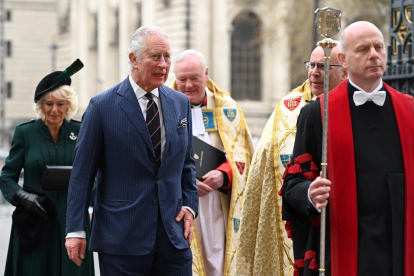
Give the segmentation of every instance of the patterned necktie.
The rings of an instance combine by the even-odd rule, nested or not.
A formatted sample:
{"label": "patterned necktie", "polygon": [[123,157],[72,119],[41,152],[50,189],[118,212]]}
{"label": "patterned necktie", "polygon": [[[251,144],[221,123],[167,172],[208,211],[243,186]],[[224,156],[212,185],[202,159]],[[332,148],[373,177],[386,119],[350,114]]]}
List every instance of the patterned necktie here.
{"label": "patterned necktie", "polygon": [[368,93],[364,91],[355,91],[353,97],[356,106],[362,105],[366,103],[366,101],[373,101],[376,105],[381,106],[384,104],[386,96],[386,92],[384,91],[380,91]]}
{"label": "patterned necktie", "polygon": [[146,93],[145,96],[149,101],[148,101],[146,113],[146,122],[151,138],[156,158],[156,162],[160,168],[161,162],[161,135],[160,122],[159,111],[156,103],[155,102],[151,93]]}

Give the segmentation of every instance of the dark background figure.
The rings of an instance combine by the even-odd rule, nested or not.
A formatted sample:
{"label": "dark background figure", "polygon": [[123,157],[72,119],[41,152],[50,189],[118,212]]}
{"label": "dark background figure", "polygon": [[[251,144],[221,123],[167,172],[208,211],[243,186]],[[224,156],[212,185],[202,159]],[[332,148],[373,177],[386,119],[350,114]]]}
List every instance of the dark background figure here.
{"label": "dark background figure", "polygon": [[192,240],[192,225],[198,209],[198,192],[195,180],[195,165],[192,155],[191,109],[188,97],[163,85],[168,76],[171,60],[170,44],[166,33],[156,26],[142,26],[135,32],[130,41],[129,58],[132,72],[124,81],[92,98],[84,115],[77,145],[75,151],[75,159],[69,187],[67,214],[67,236],[66,245],[69,256],[76,264],[81,265],[84,261],[84,254],[87,242],[82,238],[90,196],[97,175],[92,231],[89,249],[99,253],[100,272],[102,276],[125,275],[191,275],[192,254],[189,247]]}
{"label": "dark background figure", "polygon": [[[44,77],[39,83],[35,92],[35,104],[34,109],[38,119],[21,124],[16,127],[9,155],[2,170],[0,181],[0,188],[7,201],[16,206],[13,216],[13,223],[5,271],[5,275],[28,275],[39,276],[52,275],[73,276],[80,275],[85,276],[94,275],[93,257],[92,252],[88,251],[85,257],[85,264],[82,268],[77,266],[67,258],[67,253],[64,246],[67,197],[67,191],[42,191],[40,187],[42,175],[45,169],[45,165],[71,166],[73,162],[73,153],[81,123],[70,119],[77,112],[78,103],[77,96],[70,86],[71,82],[70,76],[82,68],[83,64],[78,60],[63,72],[56,71]],[[24,168],[24,178],[23,189],[18,184],[19,174]],[[84,222],[86,233],[89,238],[89,220]]]}

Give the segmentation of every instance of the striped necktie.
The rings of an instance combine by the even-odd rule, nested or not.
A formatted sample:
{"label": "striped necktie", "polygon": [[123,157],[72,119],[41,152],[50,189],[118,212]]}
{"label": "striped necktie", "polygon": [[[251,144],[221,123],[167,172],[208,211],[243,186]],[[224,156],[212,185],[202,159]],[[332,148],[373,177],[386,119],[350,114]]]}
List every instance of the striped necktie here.
{"label": "striped necktie", "polygon": [[160,122],[159,111],[156,103],[155,102],[151,93],[146,93],[145,96],[149,101],[148,101],[146,113],[146,122],[151,138],[156,158],[156,162],[160,168],[161,162],[161,135]]}

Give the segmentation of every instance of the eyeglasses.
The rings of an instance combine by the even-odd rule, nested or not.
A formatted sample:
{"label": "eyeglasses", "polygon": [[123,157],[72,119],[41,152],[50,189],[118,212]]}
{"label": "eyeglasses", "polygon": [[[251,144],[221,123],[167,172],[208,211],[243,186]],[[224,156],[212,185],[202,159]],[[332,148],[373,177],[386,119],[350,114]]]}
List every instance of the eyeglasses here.
{"label": "eyeglasses", "polygon": [[[320,71],[320,70],[324,71],[324,65],[325,67],[324,63],[317,63],[309,61],[305,61],[307,62],[304,62],[306,70],[308,71],[312,71],[315,67],[317,67],[317,71],[321,72]],[[333,66],[338,66],[342,67],[342,65],[329,65],[330,67]]]}

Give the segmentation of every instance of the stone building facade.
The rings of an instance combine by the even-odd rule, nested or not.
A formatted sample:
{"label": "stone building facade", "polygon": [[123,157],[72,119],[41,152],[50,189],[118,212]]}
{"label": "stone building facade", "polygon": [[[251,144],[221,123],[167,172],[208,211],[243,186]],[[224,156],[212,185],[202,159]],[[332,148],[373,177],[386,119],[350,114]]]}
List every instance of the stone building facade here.
{"label": "stone building facade", "polygon": [[[307,0],[152,0],[4,0],[5,90],[5,111],[6,143],[0,147],[8,147],[15,125],[35,117],[32,110],[34,89],[42,77],[53,70],[62,70],[78,57],[85,63],[85,68],[73,77],[73,86],[79,95],[80,109],[75,118],[80,119],[91,97],[123,80],[129,73],[127,51],[129,39],[135,29],[143,25],[157,25],[169,34],[174,57],[182,50],[193,48],[203,52],[207,60],[210,76],[220,88],[230,92],[239,103],[245,114],[250,130],[258,138],[266,121],[279,99],[307,78],[303,64],[314,47],[312,38],[314,5],[316,1]],[[388,38],[388,0],[334,0],[318,0],[319,6],[332,5],[343,10],[343,27],[357,20],[369,20],[378,26]],[[171,83],[175,76],[171,70],[167,85]]]}
{"label": "stone building facade", "polygon": [[[273,109],[276,102],[290,90],[289,75],[289,41],[284,39],[286,27],[284,21],[271,18],[262,18],[261,14],[269,15],[278,14],[283,17],[284,0],[272,6],[274,14],[265,6],[253,1],[194,0],[61,0],[58,3],[58,13],[59,26],[67,26],[66,29],[59,28],[59,44],[58,59],[59,69],[78,57],[85,62],[85,67],[78,75],[75,84],[80,97],[80,116],[86,107],[91,97],[125,79],[129,72],[127,52],[129,39],[135,29],[142,25],[157,25],[169,35],[173,52],[173,58],[182,50],[193,48],[202,52],[206,57],[209,68],[210,77],[223,89],[231,92],[232,96],[238,100],[247,118],[252,134],[260,136],[263,126]],[[171,70],[167,85],[176,77]]]}
{"label": "stone building facade", "polygon": [[57,17],[55,0],[33,0],[9,1],[5,0],[4,5],[4,84],[5,101],[4,105],[5,125],[4,147],[9,147],[12,134],[15,125],[35,117],[33,110],[34,96],[35,88],[40,79],[52,70],[52,54],[51,47],[56,40],[57,26]]}
{"label": "stone building facade", "polygon": [[[285,39],[287,27],[283,19],[285,6],[289,2],[282,0],[267,6],[266,1],[214,0],[45,0],[41,1],[29,0],[15,2],[5,0],[5,9],[12,12],[13,20],[5,24],[6,39],[13,40],[13,56],[6,59],[6,82],[13,82],[13,96],[6,100],[6,124],[11,131],[15,124],[34,117],[32,107],[34,90],[39,80],[52,70],[52,64],[58,70],[62,70],[78,57],[84,62],[85,67],[73,77],[73,86],[78,93],[80,102],[80,109],[75,118],[80,119],[91,97],[125,79],[129,72],[127,50],[130,37],[137,28],[143,25],[156,25],[166,31],[170,38],[174,58],[182,50],[193,48],[203,52],[207,60],[210,76],[220,88],[230,92],[238,101],[244,112],[253,136],[260,136],[263,127],[278,100],[290,90],[289,40]],[[171,69],[167,85],[171,83],[175,76]],[[52,57],[51,45],[55,45],[55,62]]]}

